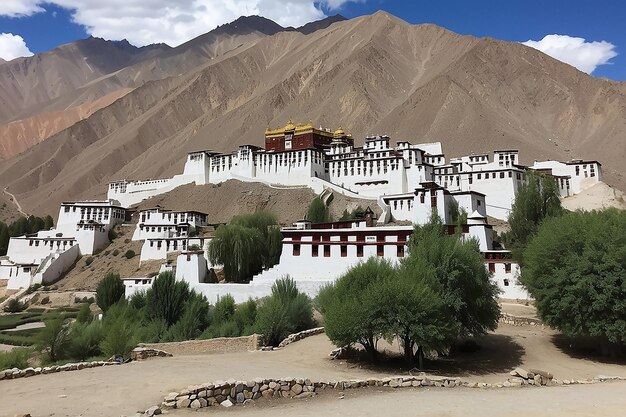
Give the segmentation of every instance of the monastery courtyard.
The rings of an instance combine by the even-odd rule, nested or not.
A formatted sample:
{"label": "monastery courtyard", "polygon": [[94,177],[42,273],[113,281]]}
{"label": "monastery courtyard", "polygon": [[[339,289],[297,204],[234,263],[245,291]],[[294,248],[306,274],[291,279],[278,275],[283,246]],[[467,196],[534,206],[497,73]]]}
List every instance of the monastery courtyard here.
{"label": "monastery courtyard", "polygon": [[[1,416],[29,413],[33,416],[126,416],[160,403],[168,392],[177,391],[187,386],[215,380],[295,377],[343,380],[390,376],[407,372],[386,368],[368,369],[344,360],[330,360],[327,355],[334,347],[325,335],[317,335],[294,343],[280,350],[157,358],[121,365],[42,375],[21,379],[0,381]],[[400,390],[373,387],[345,391],[345,398],[340,398],[339,390],[321,390],[317,397],[305,399],[258,400],[246,406],[204,408],[201,412],[217,415],[257,416],[271,414],[276,416],[301,415],[309,416],[330,415],[388,416],[391,409],[399,415],[427,415],[431,416],[502,415],[502,410],[538,416],[601,416],[617,415],[626,408],[626,382],[619,381],[587,385],[495,389],[461,388],[408,388]],[[516,326],[501,324],[495,333],[486,336],[480,341],[481,349],[426,373],[458,376],[467,381],[494,383],[505,381],[514,367],[542,369],[552,373],[558,379],[585,379],[601,375],[626,376],[626,364],[595,361],[568,351],[568,347],[553,330],[536,326]],[[503,309],[519,316],[529,307],[506,304]],[[176,410],[168,413],[177,416],[187,416],[190,410]]]}

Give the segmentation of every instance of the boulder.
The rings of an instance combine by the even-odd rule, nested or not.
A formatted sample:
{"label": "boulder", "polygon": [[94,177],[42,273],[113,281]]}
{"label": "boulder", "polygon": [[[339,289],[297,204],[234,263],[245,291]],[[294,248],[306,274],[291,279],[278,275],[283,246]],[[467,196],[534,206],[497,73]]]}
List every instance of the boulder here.
{"label": "boulder", "polygon": [[545,378],[548,379],[553,379],[553,375],[547,371],[535,369],[531,369],[528,371],[536,375],[540,375]]}
{"label": "boulder", "polygon": [[221,405],[225,407],[229,407],[233,406],[233,403],[228,399],[226,399],[220,403]]}
{"label": "boulder", "polygon": [[303,386],[297,383],[292,386],[291,389],[295,395],[298,395],[302,393],[303,391]]}
{"label": "boulder", "polygon": [[161,414],[161,410],[158,406],[154,406],[149,408],[145,411],[146,416],[150,417]]}
{"label": "boulder", "polygon": [[192,401],[188,398],[183,397],[176,401],[176,408],[187,408],[190,406],[191,402]]}

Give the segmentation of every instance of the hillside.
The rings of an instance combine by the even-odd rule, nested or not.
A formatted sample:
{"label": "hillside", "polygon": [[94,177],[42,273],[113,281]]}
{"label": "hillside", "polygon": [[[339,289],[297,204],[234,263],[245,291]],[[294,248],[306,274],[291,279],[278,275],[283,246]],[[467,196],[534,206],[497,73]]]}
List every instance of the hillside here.
{"label": "hillside", "polygon": [[447,157],[502,148],[519,148],[523,164],[535,159],[552,158],[566,160],[577,157],[601,160],[607,182],[622,189],[626,188],[622,162],[626,159],[626,84],[591,77],[538,51],[516,43],[459,35],[433,25],[412,25],[380,11],[373,15],[336,23],[307,35],[293,30],[282,31],[231,50],[191,72],[145,83],[106,107],[16,157],[0,163],[0,186],[9,185],[23,205],[36,214],[53,210],[62,199],[104,197],[108,180],[154,178],[173,175],[181,171],[186,152],[199,149],[230,150],[242,143],[262,144],[265,126],[282,126],[290,118],[331,127],[342,126],[361,142],[366,134],[384,133],[416,143],[442,140]]}

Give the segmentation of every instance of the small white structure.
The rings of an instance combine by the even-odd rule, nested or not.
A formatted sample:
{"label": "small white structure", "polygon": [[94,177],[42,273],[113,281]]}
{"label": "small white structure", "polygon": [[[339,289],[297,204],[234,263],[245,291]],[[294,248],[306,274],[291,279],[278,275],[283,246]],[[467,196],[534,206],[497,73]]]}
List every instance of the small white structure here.
{"label": "small white structure", "polygon": [[207,214],[195,211],[171,211],[156,207],[156,208],[140,211],[138,215],[139,219],[132,238],[133,241],[160,238],[181,238],[188,237],[192,231],[198,228],[207,226]]}
{"label": "small white structure", "polygon": [[535,161],[531,168],[538,171],[551,175],[556,179],[559,189],[561,197],[566,197],[577,194],[588,188],[602,181],[602,171],[601,164],[597,161],[573,160],[569,162],[547,161]]}
{"label": "small white structure", "polygon": [[58,279],[76,260],[79,256],[92,254],[106,246],[108,242],[108,231],[115,225],[124,221],[126,210],[116,201],[99,201],[62,202],[56,227],[50,230],[41,231],[36,234],[12,237],[9,242],[6,256],[0,259],[0,279],[7,279],[7,289],[16,289],[28,287],[34,284],[49,284]]}

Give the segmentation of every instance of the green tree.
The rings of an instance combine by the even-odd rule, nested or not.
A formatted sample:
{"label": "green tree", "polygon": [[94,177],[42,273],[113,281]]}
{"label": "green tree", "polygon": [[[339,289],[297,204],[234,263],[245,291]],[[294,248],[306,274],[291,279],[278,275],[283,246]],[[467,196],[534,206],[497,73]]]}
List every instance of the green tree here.
{"label": "green tree", "polygon": [[258,230],[235,224],[226,225],[218,227],[213,238],[209,244],[208,249],[208,256],[210,261],[214,264],[222,264],[224,268],[224,273],[227,279],[232,282],[248,282],[254,275],[262,270],[262,255],[266,248],[262,236]]}
{"label": "green tree", "polygon": [[532,236],[536,233],[538,228],[545,218],[562,214],[563,210],[561,205],[559,192],[554,178],[537,172],[530,169],[526,174],[525,182],[520,185],[516,193],[514,202],[508,218],[510,230],[502,236],[503,240],[513,251],[518,262],[522,262],[522,251]]}
{"label": "green tree", "polygon": [[324,203],[320,197],[315,197],[312,201],[308,209],[307,214],[307,219],[313,223],[324,223],[330,221],[330,216],[328,207]]}
{"label": "green tree", "polygon": [[164,341],[179,341],[195,339],[206,329],[209,323],[209,304],[205,296],[196,293],[192,291],[188,301],[185,305],[183,313],[180,319],[173,325],[169,329]]}
{"label": "green tree", "polygon": [[91,312],[90,305],[89,303],[84,303],[80,306],[76,319],[77,322],[82,324],[86,324],[90,322],[92,318]]}
{"label": "green tree", "polygon": [[169,325],[174,324],[180,317],[191,294],[187,282],[183,281],[176,281],[174,274],[170,271],[160,273],[146,293],[146,302],[147,316],[153,320],[163,320]]}
{"label": "green tree", "polygon": [[49,215],[47,215],[44,219],[44,228],[45,230],[49,230],[53,228],[54,227],[54,223],[53,218]]}
{"label": "green tree", "polygon": [[333,283],[328,285],[321,290],[316,300],[324,316],[325,333],[336,346],[343,346],[355,343],[361,344],[372,360],[376,359],[377,353],[376,347],[381,335],[387,331],[384,318],[385,310],[388,306],[380,302],[381,291],[385,290],[384,281],[398,272],[388,261],[370,257],[366,262],[355,266]]}
{"label": "green tree", "polygon": [[531,239],[523,254],[525,263],[520,280],[535,300],[539,316],[548,324],[571,336],[589,336],[598,338],[604,353],[616,353],[626,342],[626,211],[609,209],[599,212],[575,212],[547,219],[541,225],[535,237]]}
{"label": "green tree", "polygon": [[286,276],[278,280],[273,284],[271,295],[265,298],[257,309],[256,326],[259,333],[263,334],[266,343],[273,346],[277,346],[285,337],[292,333],[311,328],[313,324],[313,315],[311,301],[306,295],[298,290],[294,282],[290,277]]}
{"label": "green tree", "polygon": [[124,297],[125,289],[123,282],[120,278],[119,274],[115,273],[109,272],[99,283],[96,289],[96,303],[101,308],[104,313],[114,304]]}
{"label": "green tree", "polygon": [[416,280],[414,276],[398,273],[387,277],[376,285],[380,287],[378,303],[386,307],[381,312],[385,330],[385,336],[388,341],[398,338],[404,351],[404,357],[409,364],[413,364],[416,357],[419,369],[423,369],[424,351],[445,351],[452,343],[458,334],[458,327],[440,296],[429,287],[426,280]]}
{"label": "green tree", "polygon": [[485,269],[483,257],[475,240],[463,240],[459,235],[450,236],[445,234],[443,225],[437,216],[433,216],[429,223],[423,226],[416,225],[409,246],[409,254],[401,263],[402,273],[417,280],[427,280],[430,287],[440,296],[454,320],[458,323],[459,336],[480,335],[497,327],[500,311],[497,300],[499,293],[498,285],[491,281],[489,273]]}

